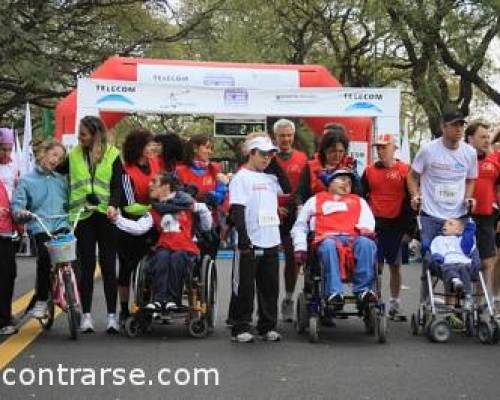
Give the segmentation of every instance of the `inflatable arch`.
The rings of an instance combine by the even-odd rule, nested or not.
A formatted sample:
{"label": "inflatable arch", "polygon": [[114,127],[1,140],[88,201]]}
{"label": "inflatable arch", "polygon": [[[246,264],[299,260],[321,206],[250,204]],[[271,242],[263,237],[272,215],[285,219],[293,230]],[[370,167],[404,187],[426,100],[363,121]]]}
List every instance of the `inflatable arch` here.
{"label": "inflatable arch", "polygon": [[[341,87],[340,83],[329,72],[325,67],[318,65],[293,65],[241,63],[207,62],[137,58],[110,57],[89,76],[94,79],[104,79],[126,81],[138,81],[138,66],[151,66],[194,67],[201,69],[205,68],[222,68],[243,69],[248,71],[257,70],[274,70],[297,71],[299,79],[299,88]],[[371,118],[363,117],[336,117],[332,114],[332,117],[304,117],[303,120],[316,135],[321,135],[325,124],[332,122],[341,123],[346,127],[350,140],[371,143],[373,122]],[[55,137],[61,139],[63,134],[74,134],[77,108],[77,93],[75,89],[66,97],[57,102],[55,116],[56,122]],[[99,112],[107,127],[111,128],[128,114],[118,112]]]}

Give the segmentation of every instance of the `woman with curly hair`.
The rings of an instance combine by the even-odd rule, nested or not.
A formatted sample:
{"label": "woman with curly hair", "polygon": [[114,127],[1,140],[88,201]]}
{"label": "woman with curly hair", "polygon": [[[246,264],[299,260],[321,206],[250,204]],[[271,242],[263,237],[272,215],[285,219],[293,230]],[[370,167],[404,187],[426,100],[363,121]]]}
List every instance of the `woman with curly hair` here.
{"label": "woman with curly hair", "polygon": [[303,204],[312,196],[317,193],[327,190],[324,180],[334,171],[338,169],[350,169],[354,171],[353,182],[353,192],[360,193],[360,179],[356,172],[356,163],[354,159],[348,155],[349,144],[349,140],[344,126],[339,124],[328,124],[325,128],[317,153],[312,160],[308,161],[302,173],[296,195],[298,204]]}
{"label": "woman with curly hair", "polygon": [[[122,212],[129,219],[137,220],[148,212],[150,208],[149,187],[152,179],[161,172],[161,160],[153,153],[154,143],[154,136],[149,130],[138,128],[131,131],[127,136],[123,144],[122,151],[124,162],[123,188],[124,198]],[[150,234],[134,236],[120,230],[118,247],[119,263],[118,285],[120,301],[120,322],[123,323],[129,315],[128,305],[130,280],[132,273],[142,258],[147,253],[150,243]]]}
{"label": "woman with curly hair", "polygon": [[167,131],[166,133],[155,135],[154,140],[157,149],[156,153],[159,157],[162,171],[167,172],[174,172],[176,169],[176,165],[183,160],[185,143],[181,137],[172,131]]}

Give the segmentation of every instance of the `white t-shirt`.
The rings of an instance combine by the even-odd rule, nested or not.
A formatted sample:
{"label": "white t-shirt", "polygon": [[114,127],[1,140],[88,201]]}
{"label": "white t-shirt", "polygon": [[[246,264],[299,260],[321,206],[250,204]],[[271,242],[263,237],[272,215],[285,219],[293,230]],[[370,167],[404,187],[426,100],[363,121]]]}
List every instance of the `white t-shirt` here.
{"label": "white t-shirt", "polygon": [[455,263],[466,264],[470,265],[472,263],[471,258],[465,255],[461,247],[462,236],[437,236],[432,240],[430,248],[432,254],[440,254],[444,259],[444,264],[450,264]]}
{"label": "white t-shirt", "polygon": [[422,197],[422,210],[432,216],[443,219],[460,217],[466,213],[464,201],[466,179],[476,179],[478,175],[478,166],[476,149],[464,142],[460,142],[459,147],[453,150],[446,148],[442,142],[442,138],[438,138],[424,145],[417,154],[411,168],[420,175],[420,182]]}
{"label": "white t-shirt", "polygon": [[245,220],[247,233],[253,245],[263,248],[268,248],[276,246],[280,244],[279,220],[277,196],[282,190],[275,176],[265,173],[252,171],[244,167],[237,172],[232,179],[229,186],[229,201],[231,205],[235,204],[245,206]]}

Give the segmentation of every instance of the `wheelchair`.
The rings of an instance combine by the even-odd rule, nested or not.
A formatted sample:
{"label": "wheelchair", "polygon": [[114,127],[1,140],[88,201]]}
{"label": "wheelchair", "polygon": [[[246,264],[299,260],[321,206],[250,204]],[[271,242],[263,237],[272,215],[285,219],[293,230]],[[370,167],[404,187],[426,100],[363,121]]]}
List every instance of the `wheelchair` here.
{"label": "wheelchair", "polygon": [[145,270],[149,257],[144,257],[140,262],[133,275],[133,300],[131,308],[131,314],[125,322],[124,329],[126,337],[133,338],[151,332],[153,325],[169,325],[175,320],[184,320],[189,335],[194,338],[204,338],[214,331],[217,318],[217,267],[214,259],[206,249],[210,246],[202,240],[198,242],[201,252],[184,283],[182,302],[176,309],[167,313],[154,311],[145,308],[152,298],[151,282]]}
{"label": "wheelchair", "polygon": [[[484,344],[496,344],[500,338],[500,329],[494,313],[492,301],[487,289],[483,274],[480,269],[472,275],[472,291],[471,295],[472,303],[471,307],[465,307],[465,301],[464,296],[450,293],[445,290],[439,292],[437,286],[441,279],[440,271],[430,261],[428,253],[423,259],[423,273],[421,278],[420,297],[420,303],[418,309],[411,317],[411,331],[413,335],[425,334],[430,341],[440,343],[446,342],[450,339],[452,331],[464,334],[469,337],[477,336],[480,342]],[[475,290],[479,284],[481,291]],[[454,321],[461,322],[456,324],[451,323]],[[455,300],[450,304],[449,299]],[[484,297],[484,303],[480,300]]]}
{"label": "wheelchair", "polygon": [[[381,296],[381,285],[376,260],[374,260],[374,288],[378,299],[363,306],[358,303],[358,298],[354,295],[344,295],[344,306],[341,310],[335,305],[327,304],[324,288],[325,284],[325,268],[318,258],[316,249],[308,250],[306,263],[303,267],[304,277],[304,285],[303,290],[299,295],[296,304],[296,319],[294,324],[297,333],[303,334],[308,330],[309,342],[318,343],[321,321],[326,318],[345,319],[356,316],[362,318],[366,333],[375,337],[377,343],[385,343],[387,339],[387,322],[386,307]],[[349,283],[351,277],[347,276],[342,283]],[[310,237],[308,249],[314,248]]]}

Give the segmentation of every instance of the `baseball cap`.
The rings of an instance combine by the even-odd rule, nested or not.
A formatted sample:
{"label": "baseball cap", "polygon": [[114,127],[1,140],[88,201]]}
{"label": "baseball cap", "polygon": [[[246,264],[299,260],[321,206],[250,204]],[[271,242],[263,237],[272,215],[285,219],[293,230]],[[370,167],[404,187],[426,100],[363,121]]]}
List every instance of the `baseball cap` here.
{"label": "baseball cap", "polygon": [[0,128],[0,144],[14,144],[14,132],[12,129],[8,128]]}
{"label": "baseball cap", "polygon": [[384,133],[386,134],[382,134],[378,135],[376,139],[372,145],[373,146],[383,145],[392,144],[398,147],[397,144],[396,139],[394,135],[389,133]]}
{"label": "baseball cap", "polygon": [[466,121],[463,114],[459,111],[457,110],[453,110],[455,111],[448,111],[443,113],[441,117],[441,118],[444,123],[448,123],[452,124],[457,122],[461,122],[466,123]]}
{"label": "baseball cap", "polygon": [[329,186],[332,180],[339,176],[348,176],[352,178],[354,174],[353,170],[346,168],[342,168],[344,169],[338,169],[333,171],[329,173],[325,173],[321,178],[321,179],[325,185],[325,186]]}
{"label": "baseball cap", "polygon": [[246,143],[246,148],[249,153],[252,149],[257,149],[265,152],[274,151],[278,151],[278,147],[275,146],[269,137],[260,136],[252,139]]}

